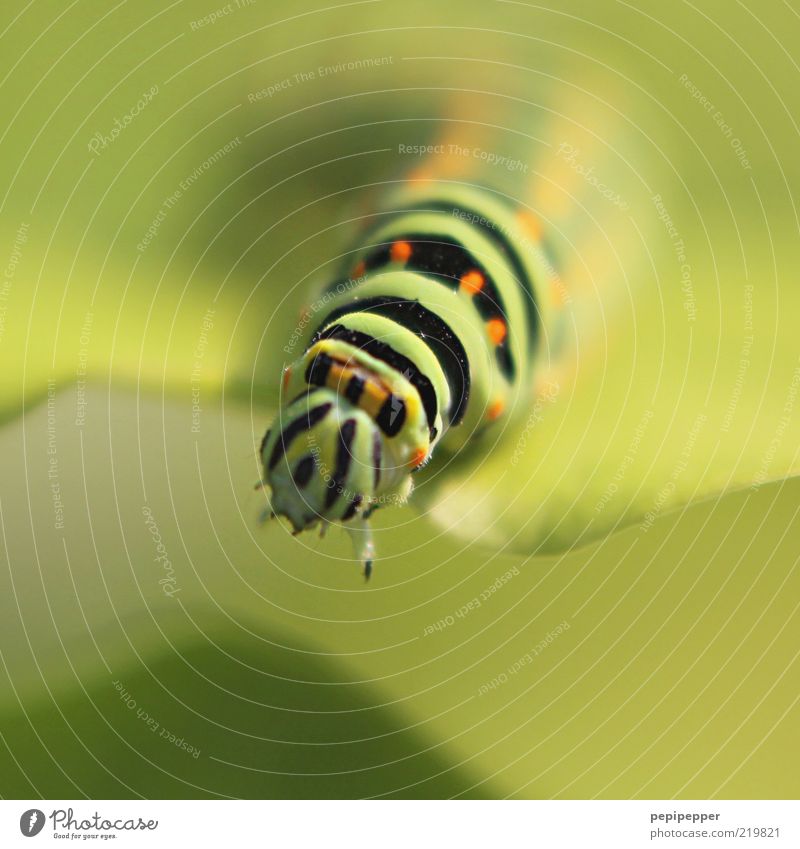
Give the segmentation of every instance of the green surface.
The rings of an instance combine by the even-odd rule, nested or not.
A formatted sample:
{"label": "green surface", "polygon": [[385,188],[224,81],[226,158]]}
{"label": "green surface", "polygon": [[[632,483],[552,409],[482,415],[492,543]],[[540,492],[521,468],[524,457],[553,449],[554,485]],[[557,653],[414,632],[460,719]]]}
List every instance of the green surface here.
{"label": "green surface", "polygon": [[[0,301],[2,566],[0,570],[0,794],[7,797],[246,796],[797,797],[798,481],[766,483],[798,469],[798,259],[797,64],[800,18],[788,4],[562,3],[556,11],[513,3],[359,3],[326,8],[257,2],[200,27],[214,3],[38,3],[3,13]],[[335,265],[371,196],[415,164],[397,146],[434,141],[443,134],[526,163],[526,176],[467,157],[470,179],[491,179],[541,213],[573,300],[575,353],[552,367],[560,392],[468,469],[454,470],[420,497],[433,516],[398,509],[377,515],[380,558],[372,585],[362,586],[345,535],[293,540],[280,525],[259,529],[255,448],[271,415],[285,344],[314,283]],[[112,128],[153,85],[159,90],[113,142],[93,153],[89,142]],[[691,265],[691,301],[681,286],[681,259],[654,201],[660,194]],[[627,206],[607,200],[575,168],[592,168]],[[170,562],[160,561],[142,508],[149,508]],[[384,62],[320,75],[319,68],[373,57]],[[684,504],[755,479],[764,485]],[[647,412],[647,426],[630,461],[625,459]],[[565,142],[580,151],[573,164],[557,151]],[[114,681],[137,703],[128,709]]]}

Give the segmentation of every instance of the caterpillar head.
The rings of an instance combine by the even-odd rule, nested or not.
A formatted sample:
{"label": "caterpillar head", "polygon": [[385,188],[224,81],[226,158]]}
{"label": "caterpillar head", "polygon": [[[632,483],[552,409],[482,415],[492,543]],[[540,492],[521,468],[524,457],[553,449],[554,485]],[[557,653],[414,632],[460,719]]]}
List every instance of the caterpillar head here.
{"label": "caterpillar head", "polygon": [[343,523],[353,534],[358,556],[369,574],[373,547],[364,516],[375,503],[382,477],[391,470],[384,467],[382,434],[370,416],[331,389],[319,388],[302,395],[283,408],[262,442],[261,456],[272,512],[288,519],[296,533],[332,522]]}

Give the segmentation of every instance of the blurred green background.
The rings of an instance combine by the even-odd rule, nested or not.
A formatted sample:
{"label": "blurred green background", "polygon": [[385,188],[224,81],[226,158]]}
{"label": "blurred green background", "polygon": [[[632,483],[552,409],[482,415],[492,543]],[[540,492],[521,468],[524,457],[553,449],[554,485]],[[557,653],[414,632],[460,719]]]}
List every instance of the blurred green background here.
{"label": "blurred green background", "polygon": [[[797,471],[798,159],[800,14],[789,4],[559,2],[551,7],[513,2],[208,3],[74,2],[5,9],[0,25],[2,92],[0,341],[3,474],[0,478],[0,793],[5,797],[350,797],[379,796],[785,798],[798,795],[798,480],[771,483],[658,514],[647,531],[635,526],[568,553],[531,556],[564,514],[585,519],[615,476],[645,410],[654,411],[643,446],[620,483],[619,504],[652,505],[699,414],[708,416],[670,507],[735,483]],[[286,341],[311,290],[346,249],[354,219],[411,165],[397,146],[435,140],[443,128],[530,163],[530,180],[486,167],[477,177],[526,195],[552,225],[554,252],[574,293],[579,363],[503,490],[526,493],[507,513],[491,494],[478,527],[447,535],[440,527],[465,515],[462,502],[427,517],[405,508],[378,514],[380,559],[372,584],[363,586],[344,535],[293,540],[281,526],[258,527],[256,447],[270,419]],[[562,187],[575,171],[554,153],[565,138],[630,205],[623,215],[584,179],[548,196],[548,173]],[[690,321],[673,239],[655,211],[652,195],[661,195],[689,256],[696,320]],[[512,432],[459,491],[469,501],[508,470]],[[505,545],[530,517],[530,535]],[[601,521],[625,519],[617,505]],[[524,488],[539,462],[535,492]]]}

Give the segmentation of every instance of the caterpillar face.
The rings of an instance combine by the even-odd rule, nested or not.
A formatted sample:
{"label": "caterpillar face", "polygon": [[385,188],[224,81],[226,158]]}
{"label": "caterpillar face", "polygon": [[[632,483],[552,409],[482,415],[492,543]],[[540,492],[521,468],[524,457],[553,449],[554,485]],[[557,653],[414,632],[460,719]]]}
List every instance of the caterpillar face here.
{"label": "caterpillar face", "polygon": [[423,402],[414,384],[349,341],[329,336],[310,347],[303,357],[285,371],[285,391],[301,393],[283,408],[262,442],[261,457],[264,469],[263,483],[268,487],[272,512],[287,517],[296,533],[333,522],[343,524],[353,533],[357,551],[368,575],[371,568],[372,543],[366,521],[373,509],[386,501],[404,501],[410,490],[410,472],[418,468],[428,459],[431,447],[431,431]]}
{"label": "caterpillar face", "polygon": [[323,522],[351,520],[368,507],[379,486],[382,462],[382,447],[376,426],[366,414],[332,391],[320,389],[306,394],[284,409],[274,424],[264,444],[262,455],[266,480],[271,490],[271,505],[274,512],[288,518],[296,533],[312,528]]}

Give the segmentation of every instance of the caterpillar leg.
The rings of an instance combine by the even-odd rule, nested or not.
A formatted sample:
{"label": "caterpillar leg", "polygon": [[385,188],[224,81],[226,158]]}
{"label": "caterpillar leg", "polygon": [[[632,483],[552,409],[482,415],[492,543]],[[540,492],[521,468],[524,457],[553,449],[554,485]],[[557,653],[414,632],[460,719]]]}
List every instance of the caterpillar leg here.
{"label": "caterpillar leg", "polygon": [[365,582],[370,579],[373,569],[375,550],[372,532],[368,520],[362,518],[345,527],[353,544],[355,557],[362,565]]}

